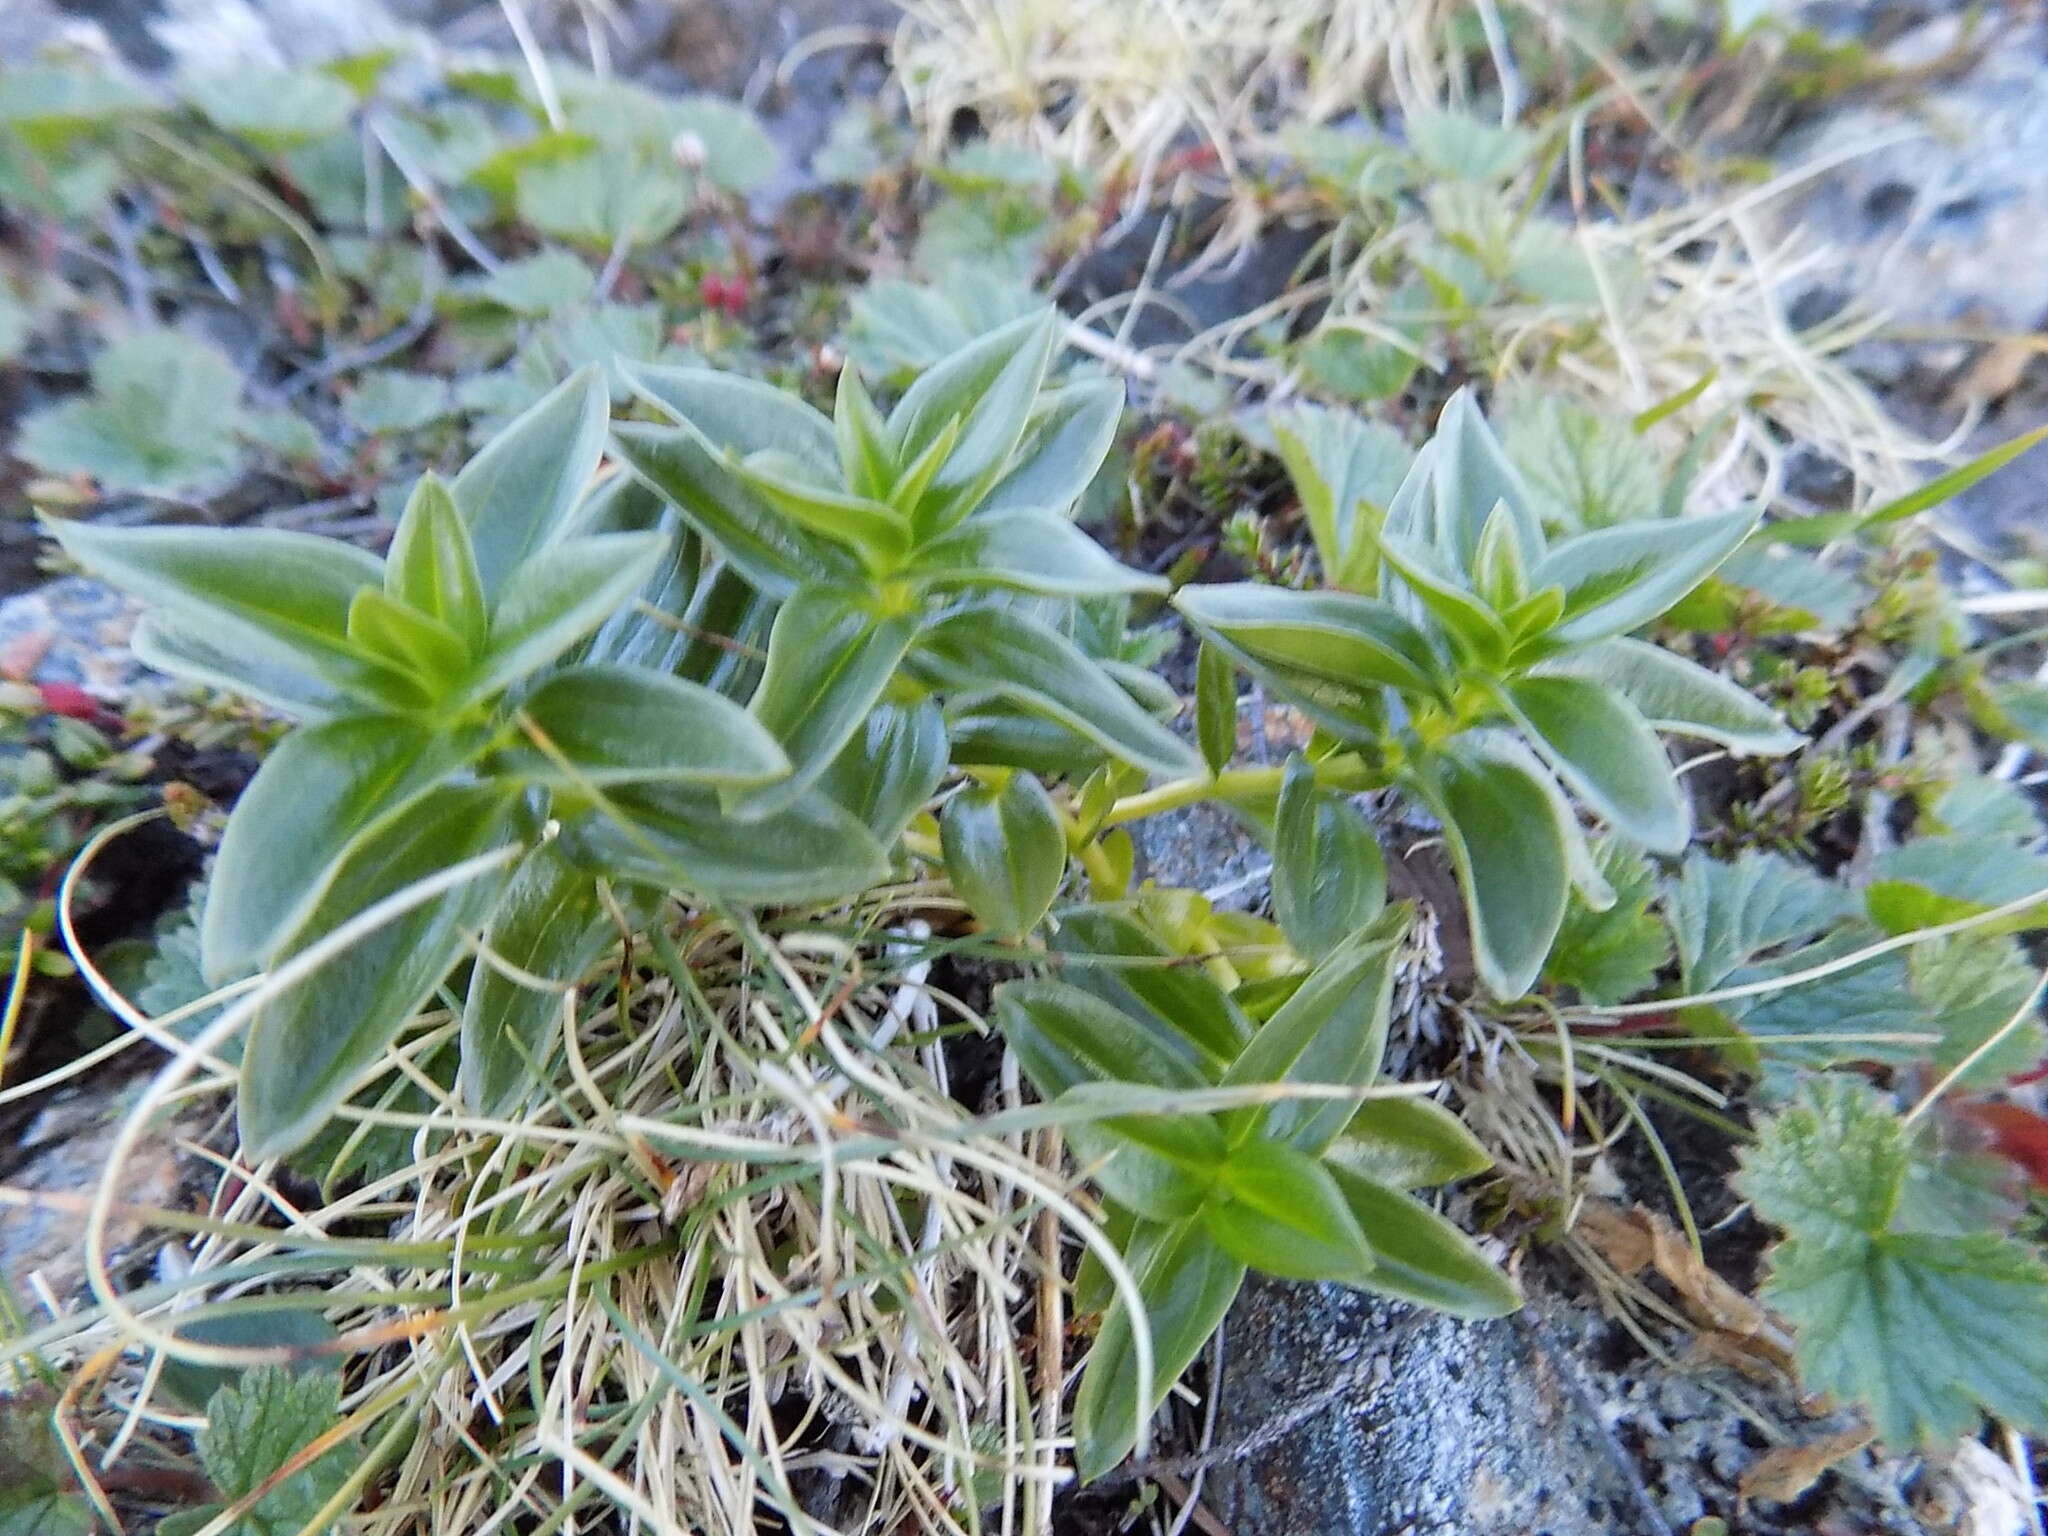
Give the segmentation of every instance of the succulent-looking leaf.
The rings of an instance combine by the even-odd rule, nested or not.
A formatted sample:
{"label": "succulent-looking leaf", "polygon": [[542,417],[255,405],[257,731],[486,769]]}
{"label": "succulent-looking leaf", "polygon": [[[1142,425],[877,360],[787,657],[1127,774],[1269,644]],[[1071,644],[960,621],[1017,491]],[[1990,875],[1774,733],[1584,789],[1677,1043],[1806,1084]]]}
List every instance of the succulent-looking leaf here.
{"label": "succulent-looking leaf", "polygon": [[544,747],[520,758],[521,774],[573,791],[581,784],[605,786],[654,781],[740,786],[768,783],[788,774],[790,764],[780,745],[753,717],[730,700],[690,682],[638,668],[599,664],[565,668],[552,674],[521,704],[522,712],[569,765],[563,770]]}
{"label": "succulent-looking leaf", "polygon": [[1617,692],[1658,730],[1715,741],[1735,752],[1774,755],[1792,750],[1804,739],[1751,694],[1728,680],[1658,646],[1626,637],[1617,637],[1595,643],[1544,669],[1589,678]]}
{"label": "succulent-looking leaf", "polygon": [[1508,1000],[1523,995],[1535,981],[1563,918],[1571,880],[1563,819],[1540,764],[1519,743],[1492,733],[1469,733],[1446,745],[1431,765],[1431,777],[1418,787],[1436,805],[1470,918],[1476,968],[1483,983],[1497,996]]}
{"label": "succulent-looking leaf", "polygon": [[862,591],[824,587],[801,587],[784,602],[771,629],[766,670],[749,708],[758,724],[781,742],[795,768],[792,774],[771,786],[727,801],[735,813],[746,819],[775,812],[814,784],[869,718],[917,632],[916,614],[878,614]]}
{"label": "succulent-looking leaf", "polygon": [[1031,774],[1011,774],[1001,786],[972,786],[951,798],[940,818],[941,842],[949,878],[983,927],[998,936],[1017,940],[1032,931],[1050,908],[1066,871],[1067,845],[1060,818],[1044,786]]}
{"label": "succulent-looking leaf", "polygon": [[494,597],[532,556],[574,531],[572,517],[597,467],[605,440],[609,403],[602,370],[587,366],[559,385],[506,426],[464,466],[448,490],[470,530],[483,591]]}
{"label": "succulent-looking leaf", "polygon": [[512,573],[501,586],[492,616],[487,650],[469,683],[471,698],[486,698],[537,671],[591,633],[642,588],[667,553],[668,539],[658,532],[597,534],[559,542]]}
{"label": "succulent-looking leaf", "polygon": [[513,875],[492,916],[468,990],[461,1024],[460,1089],[464,1101],[479,1113],[496,1116],[510,1112],[547,1066],[564,1021],[565,991],[534,986],[489,962],[494,955],[519,971],[565,988],[579,980],[616,935],[591,875],[569,864],[551,844],[533,850]]}
{"label": "succulent-looking leaf", "polygon": [[1373,1251],[1330,1171],[1317,1159],[1280,1142],[1257,1140],[1234,1147],[1223,1165],[1220,1190],[1200,1207],[1204,1228],[1219,1247],[1249,1266],[1277,1276],[1299,1280],[1365,1283],[1375,1266]]}
{"label": "succulent-looking leaf", "polygon": [[456,766],[476,741],[396,717],[354,716],[296,730],[275,748],[240,797],[216,857],[200,931],[201,964],[207,979],[215,985],[260,968],[305,918],[349,844]]}
{"label": "succulent-looking leaf", "polygon": [[1464,1318],[1481,1319],[1501,1316],[1517,1310],[1523,1301],[1515,1286],[1464,1232],[1415,1197],[1361,1175],[1338,1162],[1328,1169],[1343,1199],[1375,1256],[1374,1268],[1360,1282],[1365,1288]]}
{"label": "succulent-looking leaf", "polygon": [[1640,628],[1673,606],[1731,556],[1755,527],[1761,511],[1752,507],[1715,515],[1626,525],[1584,533],[1557,545],[1536,565],[1530,579],[1533,590],[1555,585],[1565,591],[1565,617],[1549,631],[1553,642],[1576,646]]}
{"label": "succulent-looking leaf", "polygon": [[959,698],[1005,698],[1066,726],[1128,762],[1169,777],[1197,772],[1200,760],[1186,743],[1152,718],[1091,658],[1054,629],[1014,609],[980,606],[955,611],[920,634],[913,655],[941,686]]}
{"label": "succulent-looking leaf", "polygon": [[1354,807],[1318,788],[1313,769],[1298,753],[1288,762],[1275,821],[1273,883],[1274,914],[1295,950],[1313,964],[1327,957],[1339,944],[1369,924],[1384,907],[1386,873],[1383,855],[1372,827]]}
{"label": "succulent-looking leaf", "polygon": [[1123,565],[1061,515],[1021,509],[973,516],[947,533],[921,546],[914,556],[913,575],[922,584],[937,588],[995,586],[1064,597],[1085,597],[1147,592],[1165,593],[1167,581]]}
{"label": "succulent-looking leaf", "polygon": [[1505,691],[1517,722],[1554,771],[1614,829],[1658,853],[1675,854],[1683,850],[1691,835],[1691,812],[1656,735],[1630,705],[1591,679],[1561,676],[1529,676],[1509,684]]}
{"label": "succulent-looking leaf", "polygon": [[385,595],[445,625],[473,655],[481,651],[487,639],[489,619],[472,541],[446,483],[430,472],[418,481],[392,540],[385,564]]}
{"label": "succulent-looking leaf", "polygon": [[[485,874],[386,923],[267,1004],[253,1023],[242,1058],[237,1106],[245,1154],[255,1163],[292,1151],[318,1130],[431,994],[461,954],[464,937],[490,909],[505,881],[502,874]],[[351,844],[309,915],[295,929],[277,958],[287,960],[383,899],[488,849],[505,835],[508,792],[504,787],[442,787],[415,798]]]}
{"label": "succulent-looking leaf", "polygon": [[1242,1283],[1246,1266],[1219,1248],[1195,1218],[1167,1228],[1151,1228],[1126,1251],[1144,1301],[1152,1348],[1153,1377],[1148,1385],[1140,1382],[1132,1320],[1121,1300],[1108,1313],[1089,1356],[1075,1404],[1076,1469],[1084,1483],[1110,1471],[1134,1446],[1140,1416],[1148,1419],[1221,1322]]}

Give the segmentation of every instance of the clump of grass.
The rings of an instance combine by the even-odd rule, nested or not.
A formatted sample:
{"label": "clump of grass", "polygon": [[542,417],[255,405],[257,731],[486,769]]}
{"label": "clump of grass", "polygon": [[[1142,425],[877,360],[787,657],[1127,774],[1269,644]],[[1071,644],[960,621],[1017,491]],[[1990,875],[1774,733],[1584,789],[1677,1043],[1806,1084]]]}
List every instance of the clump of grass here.
{"label": "clump of grass", "polygon": [[[158,1258],[164,1282],[121,1296],[98,1231],[90,1244],[100,1305],[17,1340],[5,1352],[86,1366],[64,1409],[88,1489],[112,1478],[137,1429],[179,1430],[195,1422],[157,1388],[162,1351],[216,1366],[340,1356],[344,1422],[321,1448],[358,1458],[331,1514],[352,1508],[363,1536],[494,1530],[637,1529],[665,1532],[850,1529],[935,1532],[1046,1529],[1061,1472],[1062,1252],[1083,1241],[1124,1272],[1069,1187],[1055,1115],[1025,1103],[1012,1063],[978,1086],[952,1080],[948,1039],[984,1029],[973,1007],[936,983],[928,920],[951,904],[939,889],[907,884],[770,924],[677,908],[631,937],[582,986],[563,992],[562,1061],[543,1100],[515,1119],[480,1120],[457,1102],[441,1076],[456,1020],[444,1010],[424,1013],[298,1171],[324,1183],[311,1204],[274,1165],[253,1169],[208,1151],[220,1178],[205,1216],[158,1220],[194,1235]],[[242,995],[190,1046],[151,1023],[148,1032],[181,1051],[134,1108],[132,1126],[167,1104],[227,1087],[230,1069],[217,1058],[268,984]],[[334,1332],[326,1342],[254,1349],[194,1341],[204,1319],[275,1317],[277,1308],[313,1310]]]}

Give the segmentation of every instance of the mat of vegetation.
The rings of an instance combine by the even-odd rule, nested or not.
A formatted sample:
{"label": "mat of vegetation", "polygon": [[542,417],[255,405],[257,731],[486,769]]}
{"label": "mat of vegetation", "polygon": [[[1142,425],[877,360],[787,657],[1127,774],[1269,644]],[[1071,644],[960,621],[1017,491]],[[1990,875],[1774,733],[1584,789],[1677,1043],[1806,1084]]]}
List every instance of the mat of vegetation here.
{"label": "mat of vegetation", "polygon": [[[1381,1299],[1341,1313],[1370,1364],[1665,1373],[1742,1434],[1682,1477],[1584,1403],[1629,1529],[2034,1531],[2048,1409],[2046,612],[2038,547],[1989,547],[1951,509],[1979,481],[2036,474],[2036,429],[1970,458],[1907,430],[1859,370],[1879,294],[1794,320],[1812,248],[1765,213],[1828,168],[1770,158],[1783,126],[1972,66],[2022,22],[1967,24],[1927,71],[1744,7],[1042,0],[1012,9],[908,0],[894,32],[844,25],[767,60],[745,105],[613,57],[634,8],[505,4],[501,53],[398,30],[374,53],[145,72],[64,45],[0,72],[0,546],[16,596],[0,612],[0,899],[18,936],[1,1043],[0,1532],[1223,1531],[1256,1454],[1328,1413],[1338,1388],[1232,1398],[1231,1326],[1277,1338],[1317,1284]],[[779,103],[843,103],[799,155]],[[1435,1530],[1490,1531],[1487,1495],[1463,1487]]]}

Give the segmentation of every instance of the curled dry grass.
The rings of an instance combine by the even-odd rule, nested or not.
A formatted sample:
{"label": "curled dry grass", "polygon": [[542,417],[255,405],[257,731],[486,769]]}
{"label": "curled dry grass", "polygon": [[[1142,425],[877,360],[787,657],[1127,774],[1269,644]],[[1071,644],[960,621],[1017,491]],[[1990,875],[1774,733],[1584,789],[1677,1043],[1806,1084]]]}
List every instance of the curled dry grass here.
{"label": "curled dry grass", "polygon": [[[204,1152],[221,1174],[204,1216],[150,1213],[151,1223],[193,1233],[158,1253],[158,1282],[123,1293],[97,1251],[99,1306],[45,1326],[0,1353],[79,1366],[63,1411],[88,1488],[108,1480],[137,1437],[196,1424],[157,1388],[160,1349],[223,1365],[280,1356],[172,1337],[202,1318],[313,1305],[341,1334],[325,1351],[344,1356],[348,1484],[336,1498],[365,1536],[635,1529],[651,1532],[1046,1530],[1056,1486],[1063,1377],[1062,1246],[1103,1243],[1063,1172],[1057,1116],[1026,1105],[1012,1065],[963,1106],[949,1077],[946,1037],[986,1028],[969,1004],[934,984],[925,918],[949,904],[940,892],[910,884],[765,929],[745,920],[684,911],[623,943],[603,972],[563,996],[566,1057],[545,1100],[517,1119],[479,1120],[442,1088],[435,1059],[457,1028],[447,1009],[426,1013],[343,1118],[347,1141],[322,1144],[334,1172],[363,1152],[373,1170],[310,1203],[277,1173]],[[226,1064],[205,1067],[263,990],[247,991],[161,1074],[135,1110],[135,1124],[166,1105],[227,1086]]]}

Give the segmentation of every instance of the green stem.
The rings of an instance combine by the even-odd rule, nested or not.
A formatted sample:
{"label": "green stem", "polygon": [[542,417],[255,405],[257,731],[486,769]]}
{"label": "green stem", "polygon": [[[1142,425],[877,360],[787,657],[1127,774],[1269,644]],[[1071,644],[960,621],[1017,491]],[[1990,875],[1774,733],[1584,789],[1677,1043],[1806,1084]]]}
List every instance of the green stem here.
{"label": "green stem", "polygon": [[[1284,766],[1230,769],[1212,776],[1196,776],[1172,781],[1117,800],[1103,819],[1103,827],[1111,827],[1210,800],[1233,800],[1277,796],[1284,778]],[[1351,793],[1385,787],[1386,775],[1369,767],[1355,755],[1345,754],[1315,765],[1316,778],[1321,785],[1340,792]]]}

